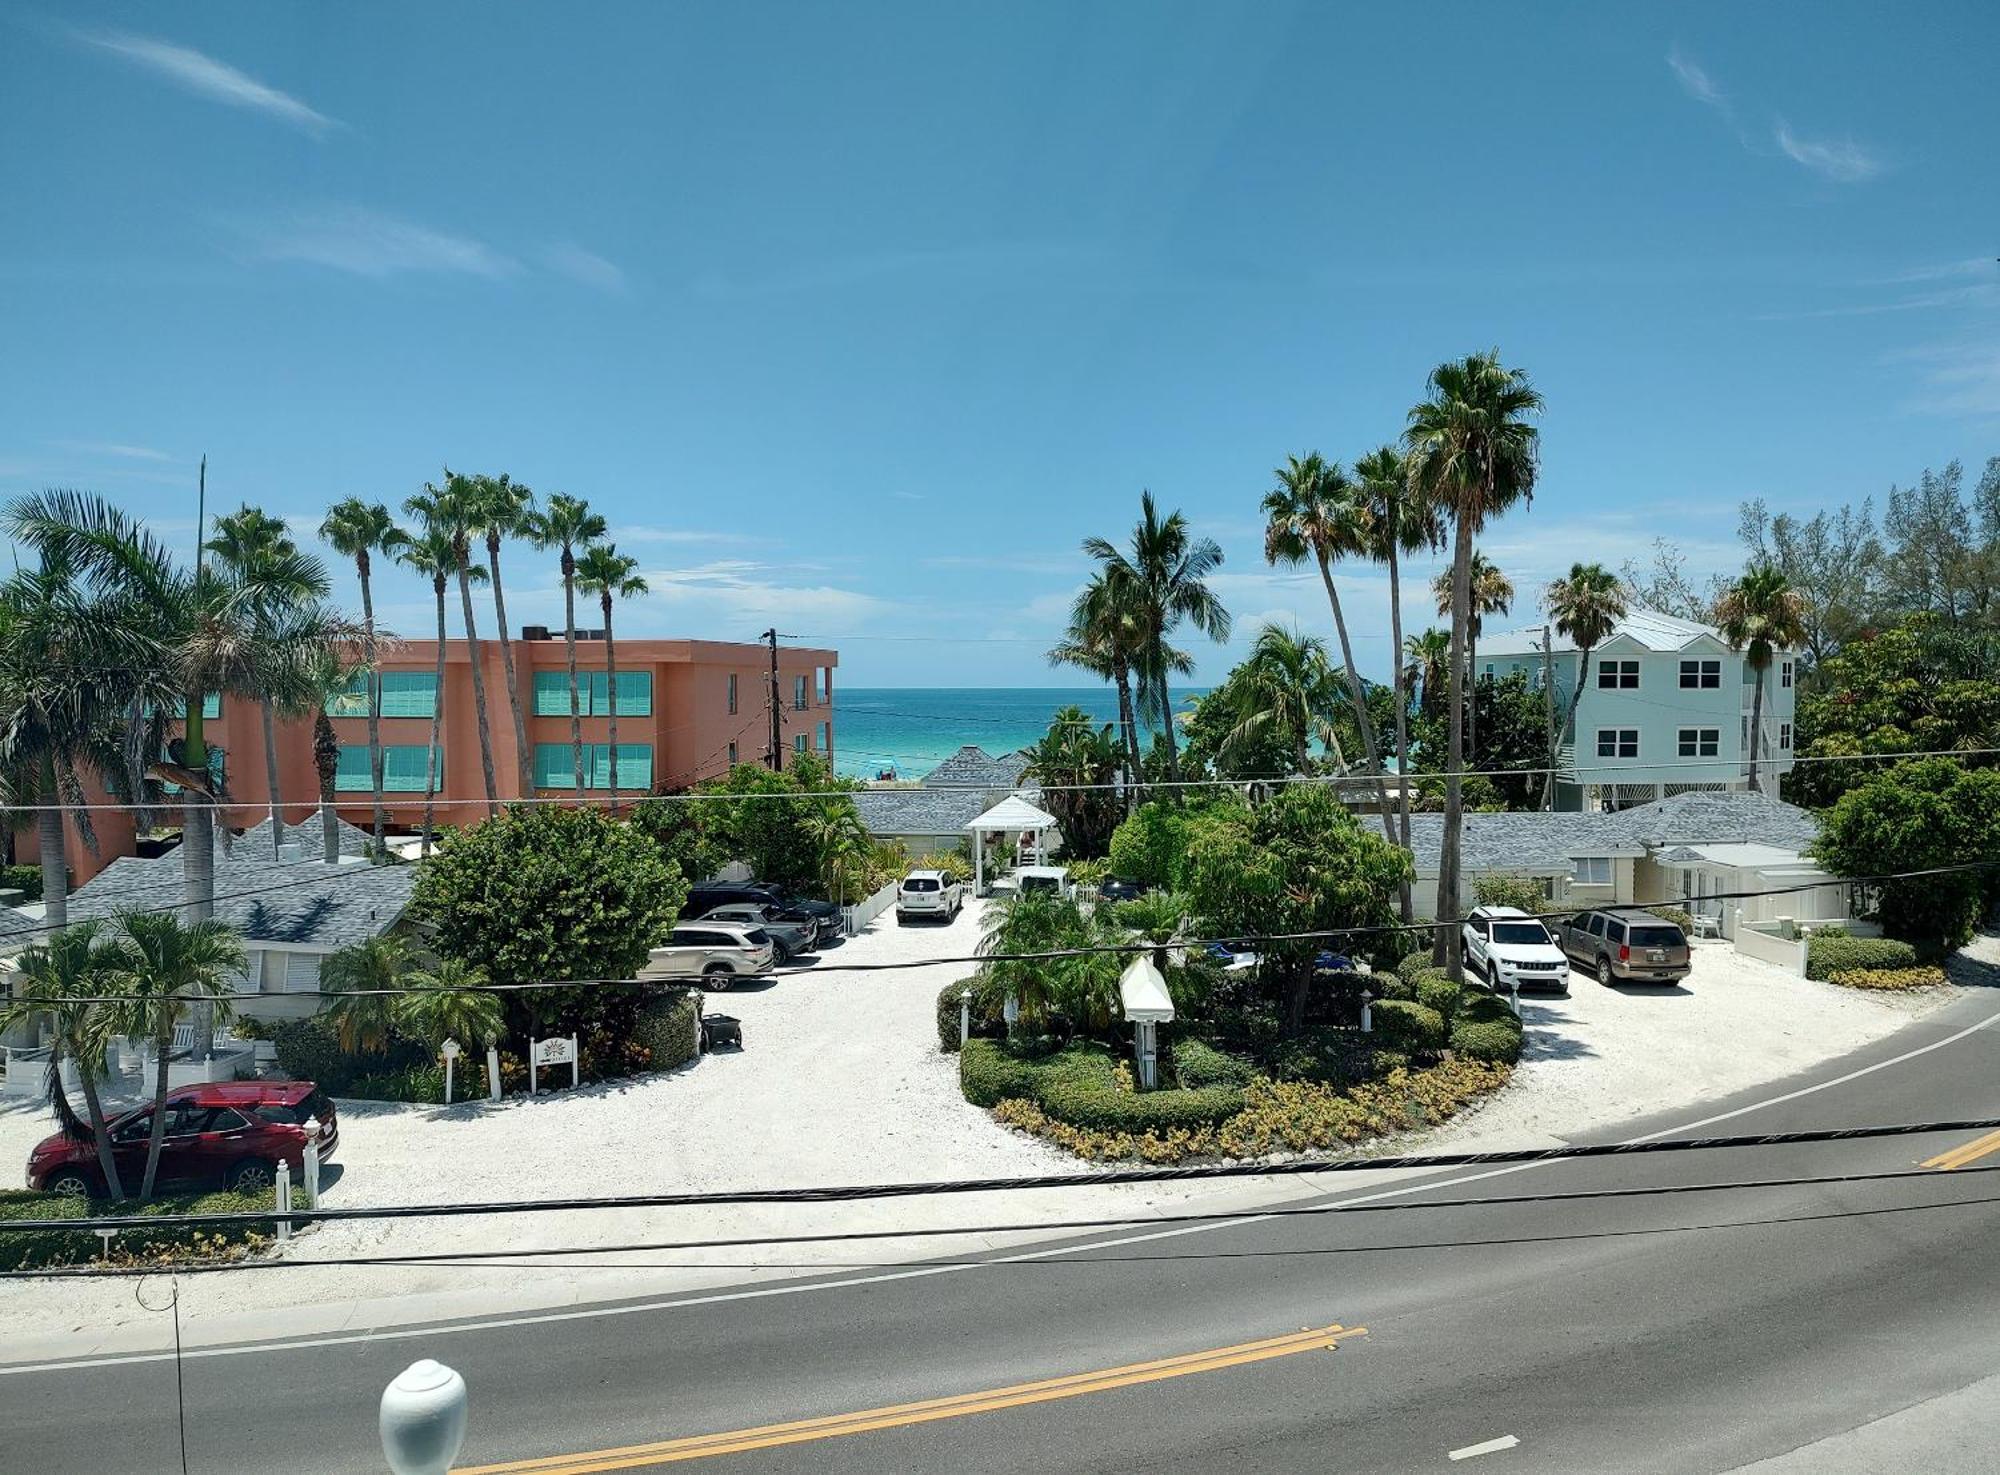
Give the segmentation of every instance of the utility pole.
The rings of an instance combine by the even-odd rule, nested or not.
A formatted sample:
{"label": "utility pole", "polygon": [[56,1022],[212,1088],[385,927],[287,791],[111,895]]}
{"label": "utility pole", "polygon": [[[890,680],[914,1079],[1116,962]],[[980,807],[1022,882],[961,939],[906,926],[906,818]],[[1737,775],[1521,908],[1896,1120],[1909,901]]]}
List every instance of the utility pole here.
{"label": "utility pole", "polygon": [[781,714],[777,642],[778,633],[773,626],[762,634],[769,647],[769,713],[770,727],[767,763],[773,772],[782,772]]}

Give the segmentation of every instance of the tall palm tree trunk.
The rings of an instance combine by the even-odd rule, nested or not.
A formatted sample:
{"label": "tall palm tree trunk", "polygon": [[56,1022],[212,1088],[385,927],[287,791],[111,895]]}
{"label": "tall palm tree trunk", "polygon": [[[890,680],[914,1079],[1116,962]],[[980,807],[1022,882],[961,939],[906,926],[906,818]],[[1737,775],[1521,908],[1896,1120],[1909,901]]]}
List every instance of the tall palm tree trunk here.
{"label": "tall palm tree trunk", "polygon": [[602,601],[606,649],[607,691],[609,706],[609,760],[610,814],[615,819],[619,814],[618,783],[618,703],[616,685],[617,672],[613,631],[613,599],[607,592]]}
{"label": "tall palm tree trunk", "polygon": [[[188,787],[183,793],[183,913],[189,923],[211,920],[215,893],[214,860],[216,808],[210,796]],[[208,772],[208,754],[204,736],[203,693],[196,691],[185,706],[183,754],[185,765],[196,773]],[[192,1015],[195,1033],[193,1055],[200,1060],[212,1053],[214,1019],[212,1005],[197,1002]]]}
{"label": "tall palm tree trunk", "polygon": [[487,541],[489,568],[493,591],[504,678],[509,700],[516,748],[518,791],[524,797],[532,797],[534,790],[532,756],[529,748],[521,697],[511,650],[511,639],[502,588],[498,539],[489,537]]}
{"label": "tall palm tree trunk", "polygon": [[323,862],[330,865],[338,864],[340,856],[338,821],[335,809],[335,790],[337,779],[339,744],[330,720],[322,707],[314,719],[314,756],[319,786],[320,812],[322,834]]}
{"label": "tall palm tree trunk", "polygon": [[274,715],[271,703],[267,700],[262,704],[260,713],[268,795],[268,809],[272,832],[273,860],[278,859],[283,839],[283,820],[279,801],[280,779]]}
{"label": "tall palm tree trunk", "polygon": [[140,1197],[143,1201],[152,1199],[164,1132],[166,1096],[168,1092],[172,1034],[171,1012],[169,1009],[155,1035],[156,1072],[152,1115],[147,1156]]}
{"label": "tall palm tree trunk", "polygon": [[1476,660],[1477,634],[1468,618],[1465,647],[1467,694],[1464,718],[1466,732],[1464,760],[1468,766],[1476,761],[1476,732],[1478,685]]}
{"label": "tall palm tree trunk", "polygon": [[1142,772],[1142,761],[1129,663],[1121,657],[1114,662],[1114,678],[1117,694],[1126,775],[1124,801],[1128,816],[1137,809]]}
{"label": "tall palm tree trunk", "polygon": [[1351,642],[1344,615],[1327,559],[1322,555],[1317,561],[1332,612],[1343,659],[1348,691],[1362,741],[1365,762],[1375,775],[1379,809],[1385,828],[1389,825],[1392,808],[1387,784],[1382,769],[1372,719],[1368,712],[1365,691],[1354,660]]}
{"label": "tall palm tree trunk", "polygon": [[1465,712],[1467,663],[1466,656],[1470,594],[1472,534],[1462,507],[1456,520],[1454,543],[1451,658],[1448,667],[1448,751],[1436,907],[1433,953],[1434,962],[1447,968],[1453,978],[1462,980],[1459,928],[1456,923],[1460,908],[1460,854],[1463,817],[1462,773],[1466,749]]}
{"label": "tall palm tree trunk", "polygon": [[472,678],[476,723],[480,748],[483,780],[489,820],[498,816],[497,789],[480,648],[476,630],[476,618],[471,594],[468,565],[461,559],[458,575],[464,625]]}
{"label": "tall palm tree trunk", "polygon": [[[1405,682],[1402,624],[1400,610],[1400,572],[1394,527],[1386,545],[1391,601],[1392,667],[1392,691],[1395,713],[1395,734],[1398,775],[1397,817],[1400,825],[1400,842],[1406,851],[1412,848],[1408,774],[1409,768],[1407,718],[1407,688]],[[1406,924],[1414,919],[1412,885],[1407,879],[1399,883],[1399,918]]]}
{"label": "tall palm tree trunk", "polygon": [[420,855],[427,858],[431,852],[435,818],[435,802],[438,786],[438,751],[444,694],[445,658],[447,627],[444,577],[440,574],[434,580],[437,621],[436,652],[436,696],[434,700],[427,751],[423,832]]}
{"label": "tall palm tree trunk", "polygon": [[122,1201],[125,1196],[121,1178],[112,1149],[107,1124],[93,1070],[86,1067],[96,1062],[86,1062],[78,1056],[78,1074],[99,1166],[113,1201]]}
{"label": "tall palm tree trunk", "polygon": [[576,792],[580,803],[584,792],[585,782],[577,661],[575,615],[575,564],[572,550],[565,544],[561,557],[561,569],[564,585],[566,650],[570,713],[570,730]]}
{"label": "tall palm tree trunk", "polygon": [[1756,667],[1750,728],[1749,759],[1749,788],[1753,793],[1759,790],[1759,761],[1762,745],[1761,719],[1764,691],[1765,667]]}
{"label": "tall palm tree trunk", "polygon": [[1176,802],[1180,796],[1180,774],[1174,716],[1165,659],[1164,626],[1157,620],[1154,624],[1152,646],[1160,666],[1158,678],[1170,795]]}
{"label": "tall palm tree trunk", "polygon": [[37,837],[45,907],[44,920],[50,928],[59,929],[66,925],[68,888],[65,832],[54,759],[47,755],[42,761],[40,805],[37,815]]}
{"label": "tall palm tree trunk", "polygon": [[386,819],[384,796],[383,753],[380,728],[382,677],[377,665],[377,652],[368,554],[364,550],[357,558],[364,623],[364,658],[369,672],[368,683],[367,737],[369,754],[373,841],[376,854],[383,853],[386,837]]}

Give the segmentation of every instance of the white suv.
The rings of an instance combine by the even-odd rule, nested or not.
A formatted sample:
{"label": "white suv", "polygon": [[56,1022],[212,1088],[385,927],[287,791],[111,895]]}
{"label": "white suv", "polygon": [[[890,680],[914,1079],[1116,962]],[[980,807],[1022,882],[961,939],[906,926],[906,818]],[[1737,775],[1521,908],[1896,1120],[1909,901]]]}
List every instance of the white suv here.
{"label": "white suv", "polygon": [[948,922],[956,918],[963,906],[964,884],[937,870],[916,870],[909,873],[899,885],[896,903],[898,922],[903,923],[918,917],[935,918]]}
{"label": "white suv", "polygon": [[648,960],[637,976],[642,979],[690,979],[709,989],[726,991],[739,976],[756,976],[770,973],[775,965],[776,949],[771,935],[761,927],[705,919],[676,923],[665,945],[651,949]]}
{"label": "white suv", "polygon": [[1462,946],[1466,969],[1482,977],[1495,992],[1543,987],[1554,989],[1566,996],[1569,991],[1569,960],[1542,922],[1514,907],[1475,907],[1462,928]]}

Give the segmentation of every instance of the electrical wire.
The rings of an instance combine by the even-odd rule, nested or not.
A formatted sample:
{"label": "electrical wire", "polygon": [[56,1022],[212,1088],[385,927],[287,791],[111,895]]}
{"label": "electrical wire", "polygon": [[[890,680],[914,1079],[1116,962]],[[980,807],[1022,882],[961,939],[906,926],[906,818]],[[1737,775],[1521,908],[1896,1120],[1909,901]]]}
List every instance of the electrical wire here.
{"label": "electrical wire", "polygon": [[[1049,1189],[1467,1167],[1798,1145],[1988,1131],[2000,1126],[2000,1117],[1827,1129],[1489,1151],[1324,1160],[1300,1159],[1276,1163],[1236,1162],[1012,1177],[799,1188],[732,1190],[440,1204],[244,1211],[209,1214],[109,1215],[86,1221],[93,1230],[261,1225],[282,1219],[298,1223],[556,1213],[617,1209],[835,1203]],[[73,1231],[81,1227],[78,1219],[10,1219],[5,1227],[12,1232]]]}

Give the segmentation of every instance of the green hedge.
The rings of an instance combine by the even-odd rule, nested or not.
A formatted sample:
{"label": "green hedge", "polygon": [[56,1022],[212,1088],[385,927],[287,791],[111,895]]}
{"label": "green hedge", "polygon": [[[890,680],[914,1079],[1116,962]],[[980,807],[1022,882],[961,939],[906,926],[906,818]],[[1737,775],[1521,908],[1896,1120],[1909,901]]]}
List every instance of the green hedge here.
{"label": "green hedge", "polygon": [[1458,1055],[1481,1061],[1512,1064],[1518,1059],[1522,1048],[1523,1028],[1520,1020],[1503,1000],[1488,992],[1467,990],[1449,1032],[1449,1047]]}
{"label": "green hedge", "polygon": [[1405,955],[1397,962],[1394,970],[1397,976],[1407,979],[1417,970],[1434,967],[1432,952],[1428,947]]}
{"label": "green hedge", "polygon": [[43,880],[40,865],[16,865],[0,867],[0,888],[19,889],[24,893],[23,901],[29,903],[40,901],[43,895]]}
{"label": "green hedge", "polygon": [[1037,1063],[1016,1056],[1001,1042],[974,1038],[961,1051],[961,1089],[967,1100],[978,1106],[990,1108],[1007,1099],[1033,1099],[1037,1080]]}
{"label": "green hedge", "polygon": [[1914,967],[1918,961],[1915,949],[1908,943],[1893,939],[1814,935],[1808,940],[1806,977],[1825,981],[1834,973],[1852,970],[1898,970]]}
{"label": "green hedge", "polygon": [[640,1007],[633,1028],[633,1040],[648,1052],[652,1072],[671,1071],[700,1054],[701,995],[694,989],[672,989],[648,998]]}
{"label": "green hedge", "polygon": [[1029,1100],[1054,1119],[1079,1128],[1139,1134],[1189,1129],[1222,1122],[1243,1109],[1242,1088],[1222,1084],[1138,1093],[1126,1089],[1118,1080],[1116,1060],[1102,1047],[1072,1046],[1040,1057],[1021,1056],[1000,1042],[972,1039],[961,1053],[961,1087],[968,1101],[988,1109],[1004,1100]]}
{"label": "green hedge", "polygon": [[961,993],[968,988],[972,991],[971,1012],[971,1032],[974,1037],[990,1037],[1004,1031],[1004,1024],[998,1013],[990,1006],[982,1004],[980,981],[976,978],[967,978],[947,985],[939,992],[936,1002],[936,1022],[940,1049],[947,1054],[959,1050]]}
{"label": "green hedge", "polygon": [[1249,1063],[1198,1040],[1186,1039],[1173,1044],[1171,1055],[1175,1076],[1181,1086],[1188,1088],[1223,1086],[1239,1088],[1247,1086],[1256,1074],[1255,1068]]}
{"label": "green hedge", "polygon": [[1429,970],[1413,980],[1416,1003],[1436,1011],[1448,1026],[1458,1011],[1464,990],[1461,985],[1442,970]]}
{"label": "green hedge", "polygon": [[381,1060],[368,1060],[342,1051],[332,1026],[321,1015],[271,1025],[268,1036],[275,1047],[278,1069],[291,1078],[312,1081],[331,1095],[344,1095],[372,1066],[380,1073]]}
{"label": "green hedge", "polygon": [[1513,907],[1532,916],[1549,910],[1549,895],[1545,883],[1535,878],[1506,875],[1490,875],[1475,878],[1473,888],[1476,905],[1488,907]]}
{"label": "green hedge", "polygon": [[[147,1204],[95,1204],[80,1198],[21,1190],[0,1190],[0,1271],[82,1264],[97,1259],[104,1249],[101,1240],[87,1227],[94,1213],[124,1215],[223,1214],[270,1209],[276,1201],[272,1192],[253,1195],[224,1192],[160,1197]],[[271,1227],[230,1225],[207,1228],[184,1226],[121,1230],[113,1243],[113,1257],[196,1259],[208,1256],[215,1251],[269,1235]],[[3,1228],[7,1220],[74,1219],[81,1225],[77,1230],[10,1231]]]}
{"label": "green hedge", "polygon": [[1416,1055],[1434,1054],[1444,1047],[1446,1036],[1445,1021],[1438,1011],[1419,1003],[1397,1000],[1385,1000],[1374,1004],[1372,1011],[1373,1032],[1380,1048]]}
{"label": "green hedge", "polygon": [[[394,1069],[374,1071],[348,1081],[339,1093],[348,1099],[429,1104],[442,1104],[444,1100],[444,1068],[440,1061]],[[484,1070],[483,1059],[468,1053],[461,1056],[453,1074],[454,1099],[458,1102],[480,1095]]]}

